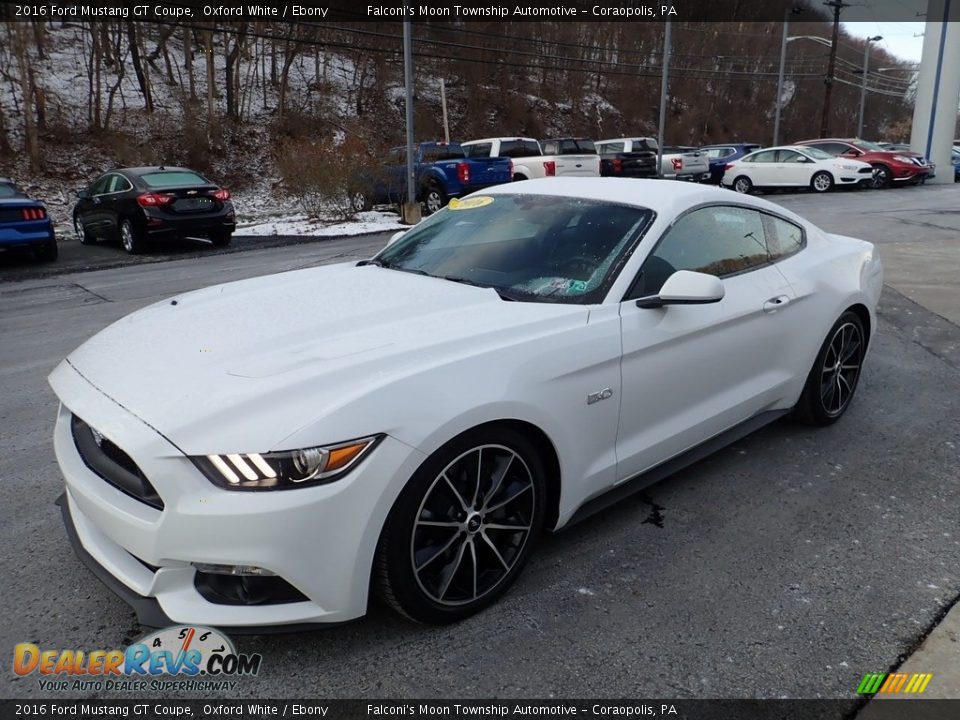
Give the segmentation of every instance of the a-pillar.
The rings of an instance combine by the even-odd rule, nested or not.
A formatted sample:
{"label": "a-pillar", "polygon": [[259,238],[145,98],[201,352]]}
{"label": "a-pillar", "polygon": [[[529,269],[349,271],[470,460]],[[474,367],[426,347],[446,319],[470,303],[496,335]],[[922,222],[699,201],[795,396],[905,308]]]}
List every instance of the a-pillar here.
{"label": "a-pillar", "polygon": [[935,183],[952,183],[954,179],[951,156],[960,102],[960,0],[929,0],[922,56],[918,77],[918,84],[911,136],[911,147],[937,164]]}

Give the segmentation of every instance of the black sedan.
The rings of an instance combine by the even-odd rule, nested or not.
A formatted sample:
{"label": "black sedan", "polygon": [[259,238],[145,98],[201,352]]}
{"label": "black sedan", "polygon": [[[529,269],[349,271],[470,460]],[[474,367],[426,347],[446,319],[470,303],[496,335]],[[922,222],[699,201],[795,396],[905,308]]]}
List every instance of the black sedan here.
{"label": "black sedan", "polygon": [[22,250],[32,251],[37,260],[50,261],[57,259],[58,251],[54,228],[42,202],[31,198],[9,179],[0,177],[0,252]]}
{"label": "black sedan", "polygon": [[228,191],[209,181],[198,172],[184,168],[159,166],[116,169],[102,175],[87,188],[77,192],[78,201],[73,212],[74,229],[81,243],[88,244],[100,239],[119,240],[128,253],[135,254],[144,250],[147,242],[153,239],[192,239],[212,242],[216,247],[228,245],[235,227],[235,212]]}

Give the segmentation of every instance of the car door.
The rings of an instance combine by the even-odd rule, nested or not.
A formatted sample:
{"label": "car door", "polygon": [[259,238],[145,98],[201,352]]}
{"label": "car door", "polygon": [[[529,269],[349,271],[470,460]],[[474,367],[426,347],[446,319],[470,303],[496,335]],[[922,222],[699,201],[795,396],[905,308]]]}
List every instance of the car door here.
{"label": "car door", "polygon": [[83,199],[78,214],[87,231],[96,235],[105,235],[109,220],[106,214],[103,199],[106,195],[113,175],[109,173],[97,179],[88,190],[89,196]]}
{"label": "car door", "polygon": [[777,151],[776,172],[779,180],[778,184],[788,186],[805,186],[809,185],[814,169],[815,163],[810,162],[805,156],[793,150],[782,149]]}
{"label": "car door", "polygon": [[746,165],[749,169],[749,176],[755,186],[770,186],[776,184],[777,179],[775,166],[776,158],[776,150],[769,150],[756,153],[752,155],[750,160]]}
{"label": "car door", "polygon": [[[622,359],[621,417],[617,437],[618,479],[622,482],[754,416],[780,399],[790,384],[783,350],[791,330],[788,309],[795,295],[768,256],[761,212],[734,205],[712,205],[690,211],[675,222],[646,259],[632,290],[621,304]],[[721,277],[726,293],[720,302],[709,304],[672,305],[654,309],[637,307],[636,298],[656,294],[671,273],[681,269],[705,272]]]}
{"label": "car door", "polygon": [[103,215],[104,223],[104,232],[111,235],[118,235],[123,213],[122,202],[132,187],[128,179],[119,173],[112,173],[105,193],[100,196],[100,211]]}

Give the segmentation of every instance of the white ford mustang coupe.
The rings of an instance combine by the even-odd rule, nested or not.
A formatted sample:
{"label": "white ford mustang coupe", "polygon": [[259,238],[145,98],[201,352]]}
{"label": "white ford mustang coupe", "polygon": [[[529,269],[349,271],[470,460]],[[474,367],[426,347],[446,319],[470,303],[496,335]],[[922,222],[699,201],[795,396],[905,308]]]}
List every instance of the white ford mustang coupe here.
{"label": "white ford mustang coupe", "polygon": [[877,252],[868,242],[826,233],[776,204],[714,188],[658,181],[600,178],[538,180],[496,187],[459,200],[393,241],[372,260],[294,271],[206,288],[151,305],[106,328],[67,357],[49,378],[61,402],[54,446],[67,486],[60,502],[70,539],[83,562],[136,609],[142,624],[199,623],[240,630],[345,621],[365,614],[370,590],[409,618],[434,624],[458,620],[490,604],[516,580],[542,531],[561,528],[791,411],[807,422],[825,426],[841,417],[851,402],[874,328],[883,275]]}

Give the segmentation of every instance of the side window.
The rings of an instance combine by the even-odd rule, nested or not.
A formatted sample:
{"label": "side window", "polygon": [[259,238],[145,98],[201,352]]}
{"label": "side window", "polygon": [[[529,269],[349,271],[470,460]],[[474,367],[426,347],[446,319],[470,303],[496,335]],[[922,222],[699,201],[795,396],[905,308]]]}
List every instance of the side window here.
{"label": "side window", "polygon": [[767,248],[771,261],[775,261],[799,251],[804,245],[804,234],[802,228],[790,222],[771,215],[763,215],[763,221]]}
{"label": "side window", "polygon": [[492,149],[492,143],[481,143],[462,147],[467,158],[476,158],[489,157]]}
{"label": "side window", "polygon": [[753,155],[751,161],[753,162],[770,163],[775,162],[776,151],[765,151],[757,153]]}
{"label": "side window", "polygon": [[555,155],[559,154],[559,143],[556,141],[547,141],[542,144],[543,150],[544,155]]}
{"label": "side window", "polygon": [[811,145],[812,147],[816,147],[832,155],[839,155],[849,149],[846,145],[839,143],[819,143],[821,144]]}
{"label": "side window", "polygon": [[112,175],[108,191],[110,193],[123,192],[130,189],[131,185],[124,177],[118,174]]}
{"label": "side window", "polygon": [[668,277],[678,270],[690,270],[722,277],[746,271],[767,264],[769,260],[761,212],[737,207],[715,206],[692,211],[677,220],[642,266],[640,281],[632,297],[639,297],[657,294]]}
{"label": "side window", "polygon": [[802,163],[806,160],[798,153],[791,150],[779,150],[778,161],[781,163]]}
{"label": "side window", "polygon": [[111,175],[105,175],[97,180],[92,187],[91,190],[91,195],[101,195],[107,192],[113,176]]}
{"label": "side window", "polygon": [[404,149],[392,149],[389,154],[389,163],[392,165],[404,165],[406,161],[406,154]]}
{"label": "side window", "polygon": [[597,147],[601,155],[615,154],[624,152],[625,146],[625,142],[617,142],[598,144]]}

